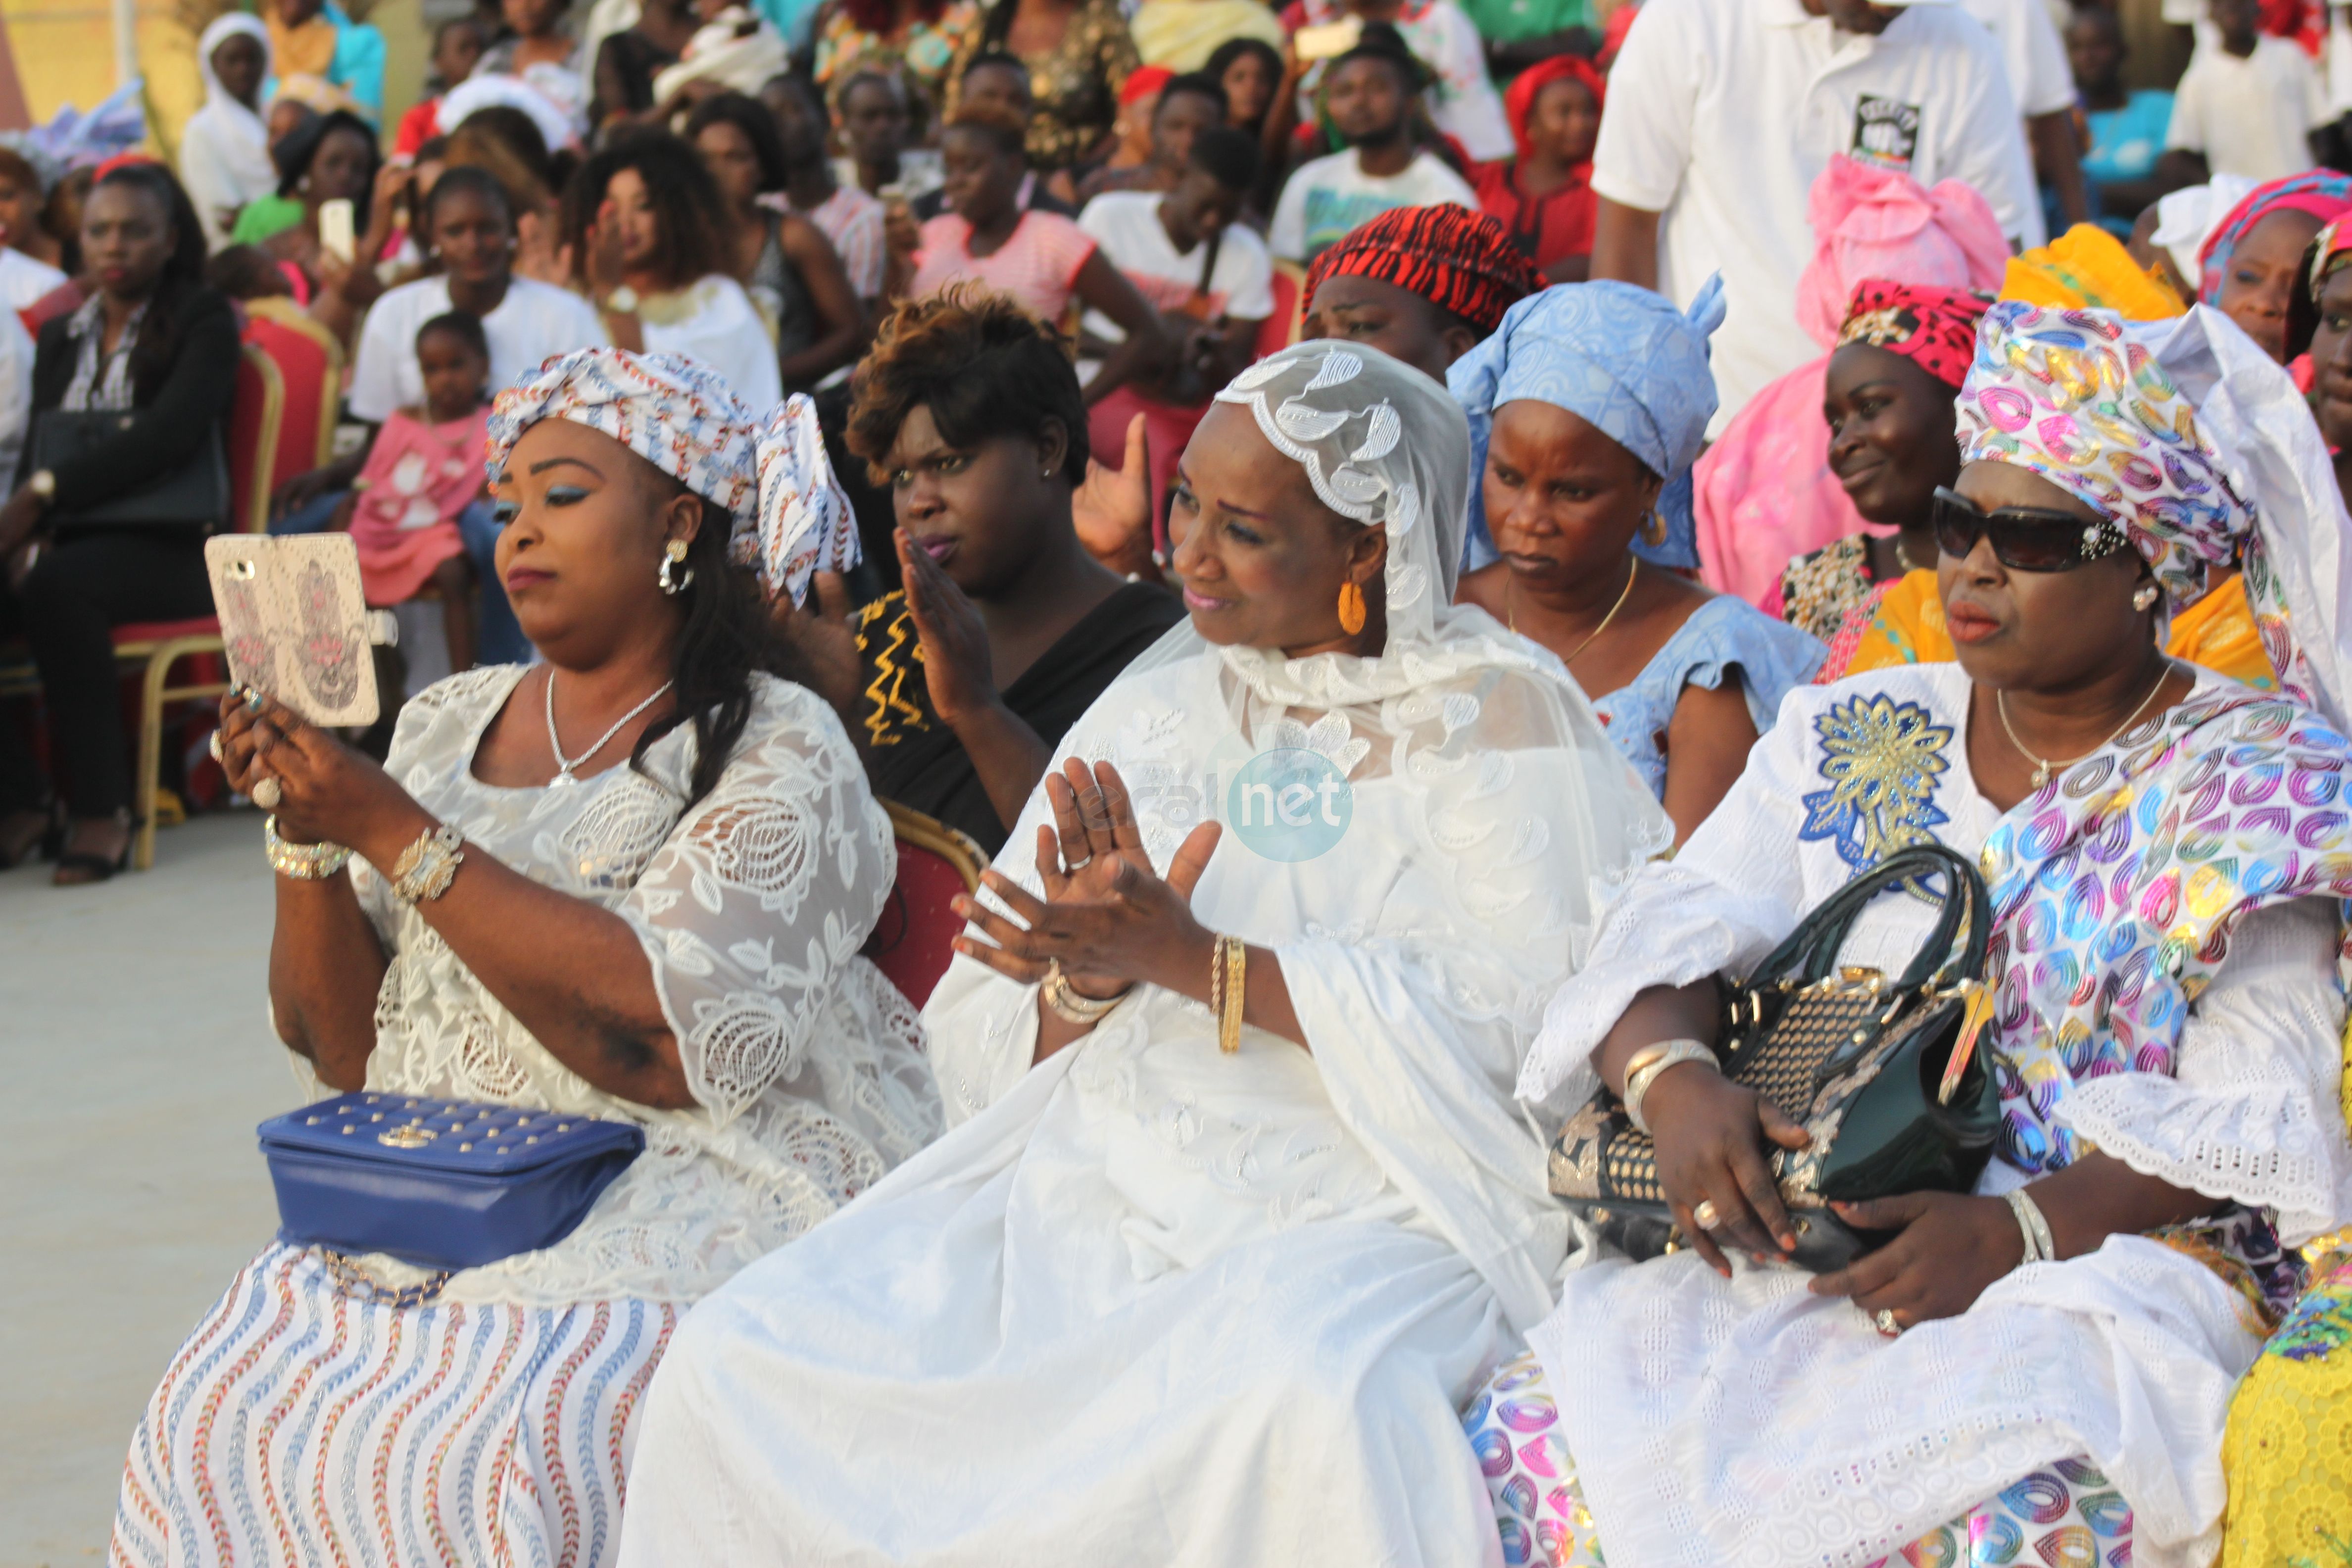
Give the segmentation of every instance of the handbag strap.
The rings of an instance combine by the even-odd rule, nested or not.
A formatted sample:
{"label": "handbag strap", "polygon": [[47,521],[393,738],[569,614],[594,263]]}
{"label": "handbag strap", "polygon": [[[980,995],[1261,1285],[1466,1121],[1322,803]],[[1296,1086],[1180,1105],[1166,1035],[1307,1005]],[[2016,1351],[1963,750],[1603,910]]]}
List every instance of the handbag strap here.
{"label": "handbag strap", "polygon": [[[1946,883],[1937,921],[1929,937],[1895,986],[1900,992],[1921,986],[1936,975],[1945,983],[1982,978],[1990,932],[1990,905],[1983,879],[1972,864],[1948,847],[1933,843],[1906,847],[1860,873],[1815,909],[1750,974],[1750,986],[1782,981],[1803,985],[1829,976],[1855,920],[1873,899],[1893,889],[1941,874]],[[1965,941],[1954,951],[1965,918]]]}

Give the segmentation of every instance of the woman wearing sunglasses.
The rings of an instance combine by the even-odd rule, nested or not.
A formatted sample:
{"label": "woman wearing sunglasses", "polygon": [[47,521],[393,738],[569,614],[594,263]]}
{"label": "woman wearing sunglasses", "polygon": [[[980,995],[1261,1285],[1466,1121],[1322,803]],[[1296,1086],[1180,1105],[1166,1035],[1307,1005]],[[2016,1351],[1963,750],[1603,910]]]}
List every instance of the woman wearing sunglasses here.
{"label": "woman wearing sunglasses", "polygon": [[[1939,589],[1958,662],[1886,668],[1793,693],[1723,804],[1669,861],[1645,866],[1621,898],[1584,967],[1557,993],[1518,1087],[1523,1100],[1564,1116],[1601,1087],[1638,1108],[1685,1245],[1644,1263],[1585,1254],[1564,1274],[1561,1302],[1468,1416],[1503,1521],[1538,1563],[1740,1563],[1746,1568],[1837,1563],[2191,1563],[2212,1559],[2224,1524],[2222,1433],[2232,1391],[2305,1273],[2297,1247],[2352,1218],[2352,1149],[2336,1100],[2345,1002],[2334,976],[2352,868],[2344,721],[2352,660],[2335,636],[2336,537],[2347,525],[2324,449],[2284,371],[2210,308],[2152,325],[2009,301],[1988,311],[1958,406],[1964,467],[1936,506]],[[1932,840],[1982,866],[1991,899],[1990,1015],[1978,1043],[2000,1098],[2001,1132],[1973,1192],[1902,1192],[1835,1209],[1879,1243],[1844,1268],[1815,1278],[1777,1261],[1798,1239],[1769,1158],[1811,1141],[1790,1115],[1717,1069],[1717,975],[1743,976],[1827,896],[1896,848]],[[2166,607],[2201,589],[2204,567],[2238,559],[2286,689],[2267,694],[2164,655]],[[1839,961],[1895,974],[1921,949],[1941,904],[1895,891],[1867,905]]]}
{"label": "woman wearing sunglasses", "polygon": [[[1824,416],[1830,426],[1830,466],[1865,521],[1900,530],[1892,539],[1846,539],[1792,563],[1782,587],[1789,618],[1808,625],[1805,607],[1836,605],[1824,636],[1830,651],[1814,679],[1823,685],[1847,675],[1902,664],[1951,661],[1956,648],[1945,618],[1937,534],[1949,528],[1956,542],[1971,538],[1964,517],[1945,518],[1961,457],[1952,424],[1952,405],[1973,358],[1975,324],[1986,310],[1980,295],[1868,280],[1857,288],[1826,376]],[[2205,590],[2170,609],[2164,638],[2166,654],[2267,690],[2277,687],[2239,576],[2223,562],[2207,573]]]}

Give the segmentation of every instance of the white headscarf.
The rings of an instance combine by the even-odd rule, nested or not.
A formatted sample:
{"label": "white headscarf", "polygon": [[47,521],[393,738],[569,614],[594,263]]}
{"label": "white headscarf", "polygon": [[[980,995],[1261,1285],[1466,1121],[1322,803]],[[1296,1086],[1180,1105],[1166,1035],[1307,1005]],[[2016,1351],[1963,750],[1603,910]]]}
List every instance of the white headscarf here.
{"label": "white headscarf", "polygon": [[803,603],[812,579],[817,572],[847,572],[861,561],[861,548],[854,511],[831,467],[814,405],[807,395],[793,394],[766,419],[756,437],[758,500],[751,529],[738,528],[731,544],[736,563],[752,566],[770,598],[785,594],[795,605]]}
{"label": "white headscarf", "polygon": [[265,81],[270,73],[272,54],[268,30],[261,21],[248,13],[231,11],[212,21],[199,38],[198,58],[205,101],[182,129],[180,174],[215,249],[227,238],[216,217],[220,211],[238,208],[276,190],[279,176],[268,155],[266,124],[260,115],[226,90],[214,68],[214,53],[227,39],[241,35],[254,38],[263,54]]}

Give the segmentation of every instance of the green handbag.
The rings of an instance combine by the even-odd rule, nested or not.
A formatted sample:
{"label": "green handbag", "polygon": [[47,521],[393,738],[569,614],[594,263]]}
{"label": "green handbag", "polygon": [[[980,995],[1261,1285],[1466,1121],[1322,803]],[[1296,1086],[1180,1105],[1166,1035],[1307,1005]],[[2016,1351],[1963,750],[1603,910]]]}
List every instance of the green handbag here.
{"label": "green handbag", "polygon": [[[1990,921],[1987,889],[1974,866],[1940,844],[1898,850],[1824,900],[1740,984],[1727,984],[1716,1048],[1726,1076],[1771,1100],[1813,1136],[1803,1151],[1773,1150],[1770,1165],[1798,1238],[1792,1262],[1815,1273],[1839,1269],[1885,1237],[1851,1228],[1826,1205],[1922,1191],[1970,1192],[1992,1153],[2001,1123],[1998,1088],[1976,1047],[1992,1006],[1983,978]],[[1549,1154],[1550,1190],[1614,1247],[1639,1261],[1677,1249],[1684,1242],[1658,1177],[1654,1141],[1631,1122],[1616,1096],[1604,1089],[1566,1122]],[[1874,896],[1898,889],[1941,900],[1937,921],[1916,958],[1891,985],[1878,970],[1834,966],[1853,922]]]}

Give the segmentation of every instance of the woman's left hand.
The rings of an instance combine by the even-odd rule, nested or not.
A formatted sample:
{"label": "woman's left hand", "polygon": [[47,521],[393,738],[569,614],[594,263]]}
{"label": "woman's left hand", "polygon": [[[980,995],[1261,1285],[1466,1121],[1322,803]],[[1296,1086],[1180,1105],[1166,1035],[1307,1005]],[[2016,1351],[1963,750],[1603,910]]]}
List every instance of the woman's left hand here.
{"label": "woman's left hand", "polygon": [[1942,1193],[1913,1193],[1867,1202],[1833,1204],[1836,1215],[1859,1230],[1900,1232],[1892,1240],[1838,1272],[1817,1277],[1809,1287],[1815,1295],[1849,1297],[1867,1314],[1889,1310],[1901,1329],[1964,1313],[1988,1287],[2019,1266],[2023,1257],[2023,1240],[2011,1206],[2000,1199]]}
{"label": "woman's left hand", "polygon": [[960,899],[953,907],[990,940],[960,935],[956,949],[1020,982],[1036,984],[1055,959],[1080,994],[1107,998],[1140,981],[1181,990],[1209,969],[1215,937],[1191,912],[1191,900],[1221,837],[1220,824],[1197,826],[1176,850],[1164,879],[1152,871],[1126,787],[1111,763],[1087,766],[1073,758],[1045,781],[1057,825],[1038,829],[1036,864],[1047,897],[1041,901],[998,871],[984,873],[983,885],[1026,923],[1026,930],[972,898]]}
{"label": "woman's left hand", "polygon": [[234,690],[223,699],[221,732],[224,768],[234,789],[249,796],[264,776],[277,779],[280,790],[275,810],[281,836],[292,843],[338,843],[383,868],[432,825],[428,814],[376,763],[265,695],[257,710]]}

